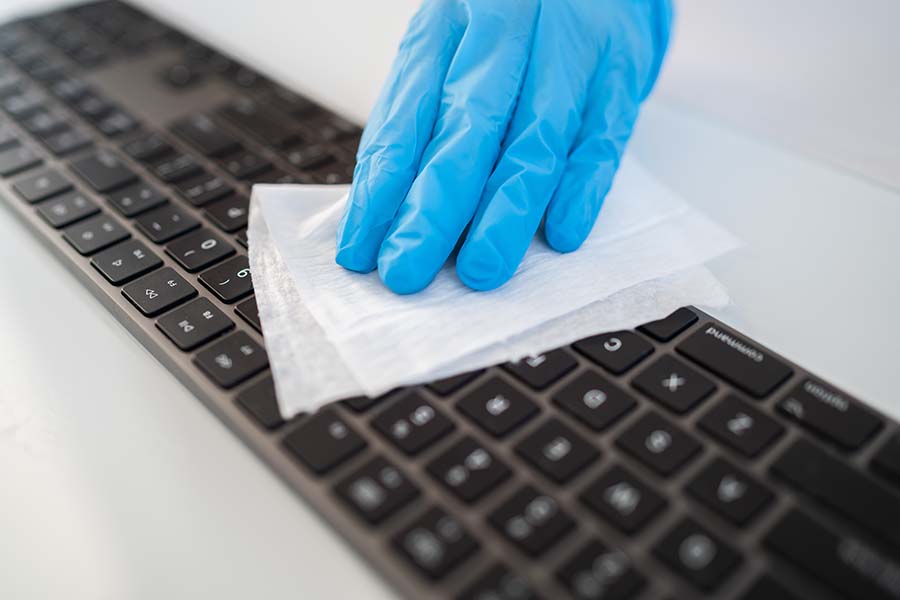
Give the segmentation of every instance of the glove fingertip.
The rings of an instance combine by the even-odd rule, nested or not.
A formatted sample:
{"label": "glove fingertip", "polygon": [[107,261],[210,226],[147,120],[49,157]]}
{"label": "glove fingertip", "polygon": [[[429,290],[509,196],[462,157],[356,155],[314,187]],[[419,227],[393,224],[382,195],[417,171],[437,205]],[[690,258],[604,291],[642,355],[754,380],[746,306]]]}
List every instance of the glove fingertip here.
{"label": "glove fingertip", "polygon": [[456,264],[457,275],[466,286],[477,291],[490,291],[503,285],[512,277],[513,273],[508,266],[506,261],[491,242],[467,242],[460,251]]}

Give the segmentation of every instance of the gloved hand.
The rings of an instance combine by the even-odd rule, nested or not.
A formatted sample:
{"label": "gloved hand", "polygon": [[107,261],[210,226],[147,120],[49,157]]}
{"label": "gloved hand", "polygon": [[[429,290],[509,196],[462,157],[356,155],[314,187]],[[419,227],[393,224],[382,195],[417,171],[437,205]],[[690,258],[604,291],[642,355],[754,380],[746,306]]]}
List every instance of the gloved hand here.
{"label": "gloved hand", "polygon": [[670,0],[426,0],[411,22],[390,74],[362,137],[352,189],[337,234],[337,263],[352,271],[369,272],[377,267],[382,281],[397,294],[415,293],[428,286],[466,233],[455,266],[461,280],[476,291],[499,287],[514,274],[543,219],[546,242],[560,252],[576,251],[591,231],[631,133],[640,105],[655,81],[668,40],[671,18]]}

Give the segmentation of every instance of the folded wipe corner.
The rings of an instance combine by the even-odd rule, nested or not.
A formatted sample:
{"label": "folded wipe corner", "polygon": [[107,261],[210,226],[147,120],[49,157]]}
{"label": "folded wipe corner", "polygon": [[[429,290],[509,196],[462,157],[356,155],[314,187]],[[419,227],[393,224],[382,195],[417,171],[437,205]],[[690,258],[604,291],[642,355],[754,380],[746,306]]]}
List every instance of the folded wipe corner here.
{"label": "folded wipe corner", "polygon": [[282,412],[286,417],[336,399],[362,394],[374,396],[401,385],[413,384],[542,352],[588,335],[632,326],[664,316],[682,305],[722,306],[728,299],[723,288],[701,264],[736,247],[739,241],[663,186],[631,159],[625,159],[594,231],[580,251],[561,256],[536,239],[512,282],[493,292],[473,292],[461,284],[449,264],[426,291],[412,296],[395,296],[382,285],[376,272],[364,275],[347,272],[334,263],[334,236],[347,187],[259,185],[254,187],[249,230],[251,267],[266,341]]}

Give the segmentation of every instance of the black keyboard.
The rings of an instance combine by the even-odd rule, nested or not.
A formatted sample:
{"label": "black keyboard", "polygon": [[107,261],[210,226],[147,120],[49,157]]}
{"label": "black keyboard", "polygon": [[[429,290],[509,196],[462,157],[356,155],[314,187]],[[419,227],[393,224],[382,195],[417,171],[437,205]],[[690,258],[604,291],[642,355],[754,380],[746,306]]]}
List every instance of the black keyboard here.
{"label": "black keyboard", "polygon": [[101,1],[0,25],[0,196],[117,318],[406,597],[511,600],[539,598],[630,599],[713,597],[746,600],[859,598],[900,599],[900,426],[846,393],[700,311],[688,307],[638,329],[591,337],[540,356],[372,398],[351,398],[284,423],[277,409],[245,248],[249,187],[256,182],[343,183],[351,179],[361,129],[248,67],[125,4]]}

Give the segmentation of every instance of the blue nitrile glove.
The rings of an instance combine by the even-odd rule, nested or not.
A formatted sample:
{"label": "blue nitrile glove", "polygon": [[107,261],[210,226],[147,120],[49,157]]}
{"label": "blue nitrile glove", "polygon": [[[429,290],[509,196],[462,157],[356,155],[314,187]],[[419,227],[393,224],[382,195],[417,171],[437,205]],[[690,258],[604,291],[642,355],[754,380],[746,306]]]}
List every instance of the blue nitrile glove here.
{"label": "blue nitrile glove", "polygon": [[362,137],[351,193],[337,233],[337,263],[352,271],[369,272],[377,267],[386,286],[400,294],[419,292],[433,280],[469,227],[455,264],[459,277],[468,286],[481,291],[496,288],[512,277],[543,219],[548,244],[560,252],[576,251],[591,231],[637,117],[639,105],[655,81],[667,45],[671,19],[671,0],[426,0],[410,24],[389,77]]}

